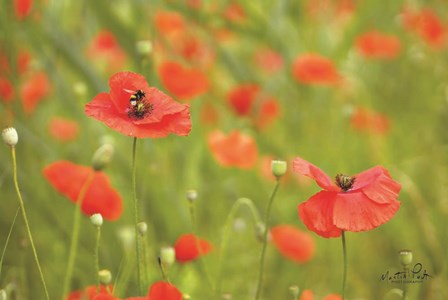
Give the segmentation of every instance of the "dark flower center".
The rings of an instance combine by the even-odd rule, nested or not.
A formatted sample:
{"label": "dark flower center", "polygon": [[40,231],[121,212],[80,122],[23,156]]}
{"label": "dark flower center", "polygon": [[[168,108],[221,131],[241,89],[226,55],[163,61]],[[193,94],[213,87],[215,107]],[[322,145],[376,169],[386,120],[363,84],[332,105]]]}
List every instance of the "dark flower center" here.
{"label": "dark flower center", "polygon": [[153,109],[153,104],[149,103],[146,99],[145,94],[142,90],[137,90],[130,98],[127,113],[128,113],[128,117],[135,120],[139,120],[145,118],[146,116],[147,115],[151,113]]}
{"label": "dark flower center", "polygon": [[342,174],[337,174],[335,178],[336,185],[341,188],[342,191],[345,192],[351,189],[354,183],[356,178]]}

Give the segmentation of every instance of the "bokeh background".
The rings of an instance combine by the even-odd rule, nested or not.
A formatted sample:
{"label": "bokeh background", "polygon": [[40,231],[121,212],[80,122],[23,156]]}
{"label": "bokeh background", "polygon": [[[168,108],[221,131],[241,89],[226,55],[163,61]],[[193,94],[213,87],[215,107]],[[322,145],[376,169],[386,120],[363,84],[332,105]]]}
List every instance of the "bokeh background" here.
{"label": "bokeh background", "polygon": [[[262,216],[275,183],[269,169],[270,159],[292,160],[296,155],[305,158],[333,176],[338,173],[355,174],[376,165],[383,165],[402,186],[400,210],[389,223],[369,232],[347,233],[348,253],[348,299],[382,299],[388,291],[402,286],[381,281],[380,276],[388,270],[399,270],[398,250],[411,248],[415,262],[421,262],[432,278],[422,283],[409,285],[409,299],[448,299],[446,249],[448,242],[447,154],[448,80],[448,9],[445,1],[306,0],[300,1],[187,0],[177,1],[112,0],[108,1],[0,0],[0,123],[2,127],[14,126],[20,135],[17,150],[19,180],[43,269],[52,298],[60,297],[71,235],[74,204],[55,191],[42,174],[43,167],[57,160],[68,160],[80,165],[90,165],[93,153],[105,140],[115,146],[115,158],[105,171],[123,199],[124,211],[120,219],[103,225],[99,264],[116,275],[120,266],[125,274],[120,297],[136,295],[134,249],[125,240],[133,223],[131,177],[132,138],[121,135],[84,114],[84,105],[100,92],[109,92],[108,78],[122,69],[143,74],[148,82],[180,102],[190,104],[193,128],[189,136],[139,140],[137,154],[137,192],[141,201],[142,217],[148,224],[148,257],[151,282],[161,279],[156,260],[160,247],[173,245],[179,235],[193,231],[185,192],[191,188],[197,191],[196,210],[198,234],[214,244],[214,250],[204,258],[212,278],[216,278],[225,223],[233,204],[242,196],[251,199]],[[341,239],[324,239],[309,231],[317,245],[312,260],[299,264],[282,256],[271,243],[268,247],[263,299],[292,299],[289,286],[312,290],[317,300],[340,291],[342,272]],[[222,291],[238,299],[252,299],[255,291],[261,243],[256,239],[254,219],[248,209],[242,207],[236,215],[223,264]],[[0,280],[0,287],[15,290],[13,299],[45,299],[23,223],[19,217],[6,253]],[[283,178],[272,209],[271,225],[289,224],[307,232],[297,213],[297,206],[320,189],[315,183],[290,171]],[[8,147],[0,147],[0,244],[2,248],[18,205],[12,179],[12,164]],[[200,262],[196,261],[186,264],[176,264],[168,270],[171,282],[194,299],[212,299]],[[95,283],[93,256],[95,230],[84,216],[72,289],[81,289]],[[232,131],[234,140],[224,140]],[[242,134],[243,144],[235,137]]]}

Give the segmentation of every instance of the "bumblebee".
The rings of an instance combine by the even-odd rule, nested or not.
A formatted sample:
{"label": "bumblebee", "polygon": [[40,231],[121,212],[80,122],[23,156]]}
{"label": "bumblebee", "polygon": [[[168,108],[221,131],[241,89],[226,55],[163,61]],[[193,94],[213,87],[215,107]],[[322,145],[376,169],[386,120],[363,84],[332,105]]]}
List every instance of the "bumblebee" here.
{"label": "bumblebee", "polygon": [[141,90],[137,90],[135,93],[130,96],[130,103],[132,107],[134,107],[138,106],[138,102],[140,102],[144,97],[145,99],[145,92]]}
{"label": "bumblebee", "polygon": [[153,110],[153,105],[146,100],[146,95],[144,91],[142,90],[130,91],[132,90],[124,90],[132,94],[129,99],[128,116],[130,118],[137,120],[142,119]]}

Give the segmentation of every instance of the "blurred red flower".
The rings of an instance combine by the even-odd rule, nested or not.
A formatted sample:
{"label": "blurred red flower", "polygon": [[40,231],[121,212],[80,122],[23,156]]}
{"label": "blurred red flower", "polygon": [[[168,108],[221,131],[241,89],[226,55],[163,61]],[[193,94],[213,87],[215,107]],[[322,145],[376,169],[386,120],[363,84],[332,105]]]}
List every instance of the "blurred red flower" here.
{"label": "blurred red flower", "polygon": [[111,285],[107,287],[103,285],[100,285],[100,290],[98,294],[97,290],[97,286],[96,285],[92,285],[87,287],[83,290],[81,291],[74,291],[70,293],[67,296],[66,300],[113,300],[117,299],[118,300],[118,298],[114,298],[110,293],[113,289]]}
{"label": "blurred red flower", "polygon": [[274,121],[280,117],[281,111],[280,105],[278,101],[274,98],[270,97],[272,98],[267,98],[263,100],[258,109],[257,114],[255,118],[255,123],[258,129],[264,129],[274,122]]}
{"label": "blurred red flower", "polygon": [[318,17],[322,17],[327,19],[330,17],[335,17],[338,19],[342,19],[346,18],[354,13],[356,7],[355,4],[355,0],[308,0],[306,3],[306,10],[309,15],[314,18]]}
{"label": "blurred red flower", "polygon": [[57,161],[45,167],[43,171],[44,175],[51,185],[60,193],[69,198],[72,202],[76,202],[83,186],[88,178],[93,174],[93,179],[88,187],[81,205],[81,209],[85,215],[90,216],[95,213],[100,213],[106,219],[112,221],[117,219],[121,216],[123,209],[122,201],[121,197],[115,189],[113,189],[106,174],[100,171],[94,171],[94,168],[74,164],[68,161]]}
{"label": "blurred red flower", "polygon": [[176,255],[176,259],[178,262],[185,263],[197,259],[199,256],[208,254],[213,248],[211,244],[207,241],[199,238],[192,234],[184,234],[179,237],[174,246]]}
{"label": "blurred red flower", "polygon": [[0,98],[2,102],[6,103],[12,101],[14,97],[14,88],[12,84],[8,79],[0,77]]}
{"label": "blurred red flower", "polygon": [[242,6],[235,2],[231,2],[224,11],[224,15],[227,20],[238,23],[239,22],[243,22],[246,18],[246,14]]}
{"label": "blurred red flower", "polygon": [[388,34],[383,33],[376,30],[372,30],[361,35],[356,39],[356,49],[363,55],[368,58],[376,58],[391,59],[396,57],[399,55],[401,48],[400,40],[396,36]]}
{"label": "blurred red flower", "polygon": [[180,291],[173,285],[167,282],[161,281],[157,282],[155,282],[150,288],[148,295],[148,300],[182,300],[182,295]]}
{"label": "blurred red flower", "polygon": [[265,48],[263,49],[259,49],[255,54],[255,63],[263,70],[269,74],[271,74],[275,73],[279,71],[283,68],[284,63],[283,58],[279,53],[271,49]]}
{"label": "blurred red flower", "polygon": [[50,121],[48,125],[48,129],[51,136],[57,140],[64,142],[71,141],[77,138],[79,133],[79,126],[76,121],[63,118],[59,117],[53,117]]}
{"label": "blurred red flower", "polygon": [[429,45],[434,48],[439,49],[443,47],[446,43],[447,30],[440,19],[432,9],[428,8],[423,9],[419,11],[416,11],[406,7],[403,11],[403,21],[405,28],[416,33]]}
{"label": "blurred red flower", "polygon": [[207,77],[199,70],[191,68],[186,68],[182,65],[176,62],[168,61],[161,64],[158,69],[159,75],[164,86],[168,91],[180,99],[187,100],[201,95],[208,91],[209,85]]}
{"label": "blurred red flower", "polygon": [[20,75],[25,74],[29,69],[30,63],[32,59],[31,54],[26,50],[21,50],[18,55],[17,58],[17,70]]}
{"label": "blurred red flower", "polygon": [[115,36],[111,31],[107,30],[102,30],[94,36],[87,49],[86,52],[87,57],[93,61],[98,62],[104,67],[107,72],[114,72],[122,69],[126,62],[126,54],[119,44]]}
{"label": "blurred red flower", "polygon": [[225,167],[235,167],[245,169],[253,167],[257,160],[258,152],[255,140],[250,136],[244,134],[237,130],[232,131],[227,135],[220,131],[217,130],[210,133],[208,137],[208,144],[211,150],[212,155],[218,162],[220,164]]}
{"label": "blurred red flower", "polygon": [[213,105],[209,103],[205,103],[205,104],[201,106],[200,119],[202,124],[207,125],[216,125],[219,119],[219,113],[217,108]]}
{"label": "blurred red flower", "polygon": [[242,84],[234,88],[229,92],[227,97],[229,102],[230,106],[237,115],[244,116],[248,116],[251,112],[254,103],[261,90],[258,84],[247,83],[246,84]]}
{"label": "blurred red flower", "polygon": [[[176,102],[171,98],[154,87],[149,87],[145,79],[142,75],[130,72],[118,72],[109,79],[110,93],[101,93],[95,96],[93,100],[85,105],[85,114],[102,122],[109,127],[125,135],[140,138],[144,138],[148,137],[153,138],[165,137],[171,133],[182,136],[188,135],[191,129],[191,124],[189,106],[185,104],[180,104]],[[135,96],[139,92],[144,94],[133,106],[130,100],[131,96]]]}
{"label": "blurred red flower", "polygon": [[51,90],[50,82],[46,73],[42,71],[33,74],[22,83],[19,89],[20,98],[22,101],[22,105],[25,112],[29,114],[34,112],[38,103],[42,101],[46,97],[50,94]]}
{"label": "blurred red flower", "polygon": [[14,11],[15,15],[18,20],[21,20],[27,17],[30,13],[32,9],[33,4],[33,0],[14,0]]}
{"label": "blurred red flower", "polygon": [[[307,289],[302,292],[300,300],[314,300],[314,295],[312,291]],[[335,294],[330,294],[323,298],[323,300],[342,300],[342,296]]]}
{"label": "blurred red flower", "polygon": [[350,121],[351,126],[355,129],[362,132],[368,132],[383,135],[388,133],[390,129],[390,122],[387,116],[362,107],[357,107],[351,116]]}
{"label": "blurred red flower", "polygon": [[180,13],[171,11],[157,11],[154,16],[155,27],[159,33],[163,35],[177,33],[184,30],[185,26],[185,22],[183,17]]}
{"label": "blurred red flower", "polygon": [[325,238],[341,236],[341,230],[354,232],[371,230],[389,221],[399,209],[400,203],[397,199],[401,185],[392,179],[386,169],[380,166],[375,167],[353,176],[338,174],[334,184],[329,176],[320,169],[298,156],[293,161],[293,171],[314,179],[323,190],[319,192],[298,206],[299,216],[308,229]]}
{"label": "blurred red flower", "polygon": [[271,229],[270,233],[274,244],[281,254],[287,258],[299,263],[303,263],[307,262],[314,256],[315,250],[315,243],[313,237],[307,233],[291,225],[277,225]]}
{"label": "blurred red flower", "polygon": [[334,85],[340,82],[341,77],[336,68],[331,60],[322,56],[318,54],[312,53],[307,53],[299,56],[294,60],[292,68],[293,75],[294,79],[301,83],[305,84],[318,85]]}

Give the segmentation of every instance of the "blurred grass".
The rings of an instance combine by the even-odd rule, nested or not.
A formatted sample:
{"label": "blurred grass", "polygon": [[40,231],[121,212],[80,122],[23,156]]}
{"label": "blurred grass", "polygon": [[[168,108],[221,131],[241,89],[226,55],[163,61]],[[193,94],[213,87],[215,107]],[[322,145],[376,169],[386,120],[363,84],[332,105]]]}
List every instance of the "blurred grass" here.
{"label": "blurred grass", "polygon": [[[224,223],[232,205],[240,197],[250,197],[262,213],[274,184],[262,178],[258,169],[249,171],[221,168],[211,156],[205,139],[210,128],[200,123],[200,109],[206,103],[216,103],[223,113],[219,128],[227,131],[236,127],[250,132],[256,139],[261,155],[269,155],[288,160],[299,155],[314,163],[331,175],[340,172],[352,174],[378,164],[384,165],[404,187],[400,195],[401,209],[389,223],[369,232],[347,234],[349,259],[348,294],[350,298],[379,299],[395,286],[378,281],[379,276],[389,269],[398,269],[397,251],[403,248],[412,249],[416,260],[422,263],[434,277],[426,283],[409,286],[410,299],[445,299],[448,295],[442,284],[447,283],[446,262],[448,204],[447,199],[447,74],[448,59],[446,51],[434,51],[403,29],[396,19],[405,1],[358,1],[357,11],[350,23],[341,29],[329,19],[316,21],[306,16],[304,1],[240,2],[248,17],[244,24],[234,24],[214,13],[188,8],[183,1],[49,1],[45,4],[36,0],[33,10],[40,16],[20,21],[14,19],[12,1],[0,0],[0,49],[6,53],[12,66],[21,48],[32,53],[34,67],[45,70],[51,81],[53,92],[31,116],[24,114],[19,101],[0,106],[2,117],[11,109],[15,114],[13,124],[6,124],[7,118],[2,118],[1,126],[14,125],[21,136],[17,149],[20,183],[40,258],[52,298],[60,297],[60,279],[64,274],[74,206],[51,188],[41,174],[42,168],[56,160],[65,159],[88,166],[101,136],[108,135],[115,141],[116,155],[107,172],[125,202],[125,213],[119,221],[104,226],[100,251],[101,268],[108,267],[115,275],[122,259],[133,254],[124,248],[118,234],[120,229],[132,223],[130,169],[132,139],[120,135],[84,115],[83,106],[99,92],[108,90],[107,81],[110,76],[85,57],[85,50],[94,34],[103,27],[113,32],[128,56],[127,69],[143,73],[152,85],[164,90],[154,67],[143,69],[134,44],[139,40],[160,38],[154,30],[152,16],[157,10],[173,10],[181,12],[195,30],[217,53],[214,65],[207,75],[213,84],[209,93],[191,102],[193,129],[189,137],[145,140],[140,143],[138,153],[138,193],[142,203],[142,212],[150,227],[148,236],[151,282],[160,278],[155,259],[161,246],[172,245],[180,234],[191,231],[185,192],[192,187],[198,191],[197,214],[200,234],[219,247]],[[318,299],[330,293],[339,293],[342,267],[340,239],[325,239],[315,236],[317,245],[316,257],[308,264],[298,265],[282,258],[272,247],[268,247],[264,299],[293,299],[288,294],[288,286],[293,285],[314,291]],[[254,237],[250,217],[242,211],[241,216],[248,224],[246,230],[233,233],[223,271],[222,291],[232,293],[235,299],[246,299],[255,289],[260,245]],[[247,121],[237,120],[223,102],[229,88],[243,82],[256,82],[281,102],[283,117],[264,132],[248,128]],[[18,286],[17,299],[42,299],[43,295],[22,222],[18,221],[5,259],[0,288],[12,284]],[[332,58],[354,87],[350,94],[331,88],[304,86],[293,81],[290,65],[297,54],[310,51],[317,52]],[[397,34],[402,42],[402,54],[393,61],[369,61],[354,53],[353,41],[356,36],[373,27]],[[289,180],[281,186],[272,213],[273,224],[289,223],[305,229],[297,215],[296,206],[318,190],[316,186],[301,186]],[[1,240],[5,240],[17,206],[12,180],[12,168],[7,147],[0,147]],[[371,107],[388,115],[393,129],[387,136],[363,135],[350,128],[348,110],[357,105]],[[95,282],[93,256],[95,230],[84,217],[73,288],[82,288]],[[192,295],[193,299],[210,299],[198,261],[170,269],[170,278],[183,291]],[[50,138],[47,129],[49,119],[57,114],[79,121],[81,132],[77,141],[64,144]],[[271,76],[258,72],[252,60],[252,54],[264,45],[279,51],[286,64],[281,73]],[[226,44],[217,40],[212,30],[226,27],[236,34],[237,40]],[[420,4],[432,6],[446,21],[448,11],[441,1],[424,1]],[[218,256],[216,252],[205,258],[213,274],[216,270]],[[217,5],[217,12],[222,11],[230,1],[203,1],[205,6]],[[122,296],[136,294],[135,278],[132,277]],[[82,96],[74,92],[74,84],[82,82],[88,91]],[[12,76],[12,80],[17,90],[20,78]]]}

